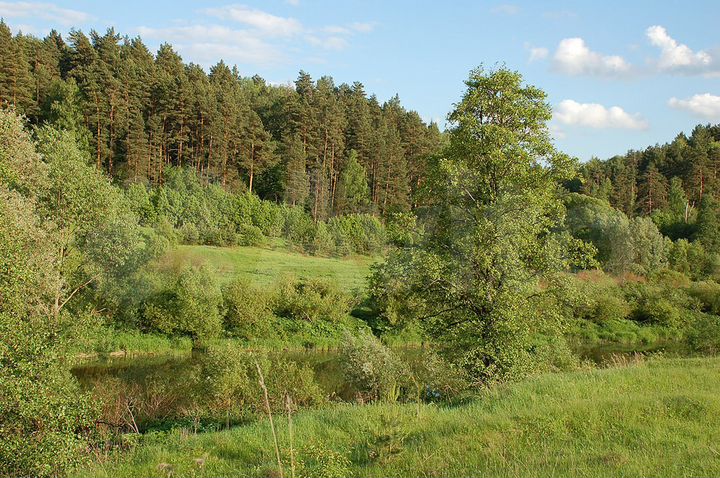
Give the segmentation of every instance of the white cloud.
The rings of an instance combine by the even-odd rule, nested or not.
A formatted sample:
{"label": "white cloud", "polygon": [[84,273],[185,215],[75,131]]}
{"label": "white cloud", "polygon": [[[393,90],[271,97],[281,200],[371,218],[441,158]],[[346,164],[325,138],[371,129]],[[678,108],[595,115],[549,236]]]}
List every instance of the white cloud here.
{"label": "white cloud", "polygon": [[530,47],[530,55],[529,60],[530,62],[542,60],[548,57],[549,53],[549,49],[542,47]]}
{"label": "white cloud", "polygon": [[591,103],[579,103],[573,100],[567,99],[560,102],[554,113],[554,118],[560,122],[567,125],[574,125],[600,129],[606,129],[610,128],[621,129],[632,129],[639,130],[648,128],[648,123],[638,115],[633,115],[626,112],[620,107],[614,106],[607,108],[601,104]]}
{"label": "white cloud", "polygon": [[495,6],[490,11],[495,14],[512,15],[517,15],[520,11],[520,7],[516,5],[508,4],[503,4]]}
{"label": "white cloud", "polygon": [[566,134],[564,130],[559,126],[555,124],[550,124],[549,127],[550,132],[553,137],[553,138],[558,139],[562,139],[561,140],[566,138]]}
{"label": "white cloud", "polygon": [[[188,59],[204,66],[209,66],[222,59],[229,63],[260,65],[264,66],[289,62],[291,57],[303,51],[303,47],[320,50],[342,50],[348,47],[350,38],[371,31],[375,24],[357,22],[344,25],[332,25],[310,29],[294,18],[277,16],[261,10],[235,4],[221,7],[203,9],[198,13],[232,22],[234,26],[198,23],[155,28],[147,26],[137,27],[136,32],[143,37],[172,42],[180,53]],[[324,59],[311,58],[313,52],[306,51],[308,61],[324,61]]]}
{"label": "white cloud", "polygon": [[720,119],[720,96],[713,95],[709,93],[697,94],[685,100],[672,97],[668,103],[671,107],[688,111],[700,117],[712,120],[716,119]]}
{"label": "white cloud", "polygon": [[351,29],[357,32],[366,33],[373,31],[376,25],[374,22],[355,22],[350,25]]}
{"label": "white cloud", "polygon": [[562,40],[559,44],[553,59],[555,68],[560,71],[567,74],[574,75],[615,76],[619,76],[627,74],[631,71],[631,65],[624,60],[621,56],[613,55],[604,55],[590,50],[582,38],[568,38]]}
{"label": "white cloud", "polygon": [[686,45],[678,42],[669,35],[664,27],[656,25],[650,27],[646,30],[646,34],[651,43],[660,49],[660,57],[657,62],[657,66],[660,70],[665,71],[687,73],[691,74],[696,73],[715,74],[720,73],[720,62],[714,58],[711,54],[705,51],[699,51],[695,52]]}
{"label": "white cloud", "polygon": [[338,36],[331,36],[320,38],[314,35],[306,35],[306,41],[312,45],[328,50],[337,50],[337,51],[345,49],[348,45],[348,42],[346,38]]}
{"label": "white cloud", "polygon": [[269,13],[242,5],[230,5],[216,8],[208,8],[203,11],[205,14],[222,19],[228,19],[248,26],[266,34],[276,36],[291,36],[303,31],[303,26],[299,21],[293,18],[276,16]]}
{"label": "white cloud", "polygon": [[93,18],[92,16],[87,13],[75,10],[63,8],[51,3],[31,2],[0,2],[0,17],[7,18],[39,18],[48,21],[52,21],[67,26],[78,26],[87,22]]}
{"label": "white cloud", "polygon": [[136,31],[143,37],[173,42],[179,52],[197,62],[206,65],[214,64],[222,58],[227,62],[249,63],[262,65],[275,64],[285,59],[280,49],[247,30],[238,30],[216,25],[194,25],[162,28],[140,27]]}

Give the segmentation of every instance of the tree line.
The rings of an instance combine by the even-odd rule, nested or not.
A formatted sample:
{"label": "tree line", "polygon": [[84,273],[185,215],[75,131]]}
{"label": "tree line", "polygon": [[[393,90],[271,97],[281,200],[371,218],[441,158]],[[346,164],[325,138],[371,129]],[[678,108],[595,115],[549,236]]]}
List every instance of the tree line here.
{"label": "tree line", "polygon": [[54,30],[43,39],[21,34],[13,36],[8,26],[0,21],[0,50],[11,53],[0,57],[0,103],[13,106],[34,124],[48,123],[76,132],[96,167],[120,182],[140,182],[152,185],[163,184],[168,166],[190,167],[206,181],[219,183],[228,190],[249,190],[264,198],[306,207],[316,221],[347,212],[385,213],[409,210],[414,193],[424,181],[426,157],[438,150],[442,136],[436,124],[426,124],[416,112],[403,108],[397,95],[382,105],[375,96],[368,96],[362,83],[336,85],[328,75],[315,81],[302,70],[294,85],[274,86],[258,76],[243,77],[237,68],[220,61],[207,72],[197,64],[185,63],[171,45],[164,43],[154,55],[139,37],[122,36],[110,28],[106,33],[71,31],[66,39]]}

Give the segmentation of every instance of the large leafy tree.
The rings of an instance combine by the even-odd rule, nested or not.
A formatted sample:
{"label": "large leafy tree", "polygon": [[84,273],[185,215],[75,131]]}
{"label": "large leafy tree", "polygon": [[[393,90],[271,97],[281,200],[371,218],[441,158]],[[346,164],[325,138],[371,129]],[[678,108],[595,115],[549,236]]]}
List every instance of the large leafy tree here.
{"label": "large leafy tree", "polygon": [[394,315],[416,317],[451,359],[464,367],[481,383],[520,376],[541,366],[542,338],[558,347],[562,339],[557,330],[562,318],[562,310],[554,294],[552,276],[583,256],[584,243],[553,232],[563,222],[564,208],[558,190],[558,183],[574,176],[574,160],[553,149],[546,124],[552,115],[543,91],[523,84],[521,75],[505,68],[490,71],[479,68],[471,72],[464,97],[449,116],[452,126],[449,145],[435,169],[428,187],[435,200],[432,210],[424,213],[429,218],[426,236],[419,247],[392,254],[384,265],[376,269],[372,282],[374,295],[385,307],[389,319]]}
{"label": "large leafy tree", "polygon": [[42,162],[19,118],[11,112],[0,111],[0,428],[0,476],[61,476],[77,462],[87,444],[82,435],[92,424],[91,411],[86,394],[82,393],[62,359],[65,340],[61,323],[53,313],[58,282],[61,274],[56,246],[60,240],[57,224],[47,215],[41,199],[50,189],[52,182],[49,178],[47,165]]}

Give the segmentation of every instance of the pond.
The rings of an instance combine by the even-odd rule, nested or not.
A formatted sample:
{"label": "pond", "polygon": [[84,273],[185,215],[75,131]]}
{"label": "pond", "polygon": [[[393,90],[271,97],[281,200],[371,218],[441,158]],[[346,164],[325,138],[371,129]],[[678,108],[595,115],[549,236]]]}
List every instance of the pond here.
{"label": "pond", "polygon": [[[180,422],[185,422],[191,410],[207,398],[207,391],[198,388],[197,376],[202,358],[202,351],[186,355],[149,356],[128,358],[116,357],[100,359],[75,366],[72,371],[84,390],[93,392],[96,398],[109,402],[116,401],[120,398],[125,399],[125,405],[117,404],[114,422],[122,421],[123,408],[133,401],[143,410],[133,418],[141,431],[169,427]],[[344,379],[339,353],[335,351],[299,351],[281,351],[268,354],[269,360],[278,359],[289,360],[309,367],[314,371],[315,379],[324,394],[331,401],[354,401],[357,391]],[[421,354],[420,348],[407,348],[398,351],[406,362],[418,361]]]}
{"label": "pond", "polygon": [[[133,402],[140,412],[133,418],[141,431],[167,428],[182,422],[186,423],[194,408],[207,399],[207,391],[197,388],[200,381],[196,380],[202,355],[201,351],[185,355],[150,356],[127,358],[107,358],[81,364],[73,368],[72,372],[85,390],[92,391],[97,398],[106,401],[117,401],[120,396],[125,400],[124,404],[116,404],[115,421],[122,421],[123,409]],[[337,351],[298,350],[294,351],[279,351],[268,354],[270,359],[281,359],[294,361],[300,365],[306,365],[314,371],[315,379],[325,396],[332,401],[354,401],[357,391],[344,379],[340,355]],[[582,358],[599,364],[607,362],[617,355],[650,354],[661,352],[672,355],[680,352],[677,346],[670,344],[657,344],[644,347],[611,344],[601,346],[580,348],[575,351]],[[409,365],[420,363],[423,349],[417,348],[396,349]]]}

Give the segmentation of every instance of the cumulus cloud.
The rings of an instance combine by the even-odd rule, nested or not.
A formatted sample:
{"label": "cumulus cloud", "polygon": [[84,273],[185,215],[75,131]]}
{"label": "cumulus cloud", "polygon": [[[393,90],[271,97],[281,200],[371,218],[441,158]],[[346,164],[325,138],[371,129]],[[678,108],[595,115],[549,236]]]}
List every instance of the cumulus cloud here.
{"label": "cumulus cloud", "polygon": [[705,51],[694,51],[685,44],[680,43],[670,36],[665,28],[658,25],[649,27],[646,31],[646,34],[651,43],[660,49],[660,57],[657,62],[657,66],[660,70],[665,71],[687,73],[720,73],[720,64],[711,54]]}
{"label": "cumulus cloud", "polygon": [[222,58],[228,61],[266,65],[279,63],[284,60],[284,56],[278,47],[265,41],[252,32],[245,30],[239,30],[217,25],[191,25],[165,28],[139,27],[137,30],[141,37],[173,42],[179,52],[197,62],[208,65],[217,61]]}
{"label": "cumulus cloud", "polygon": [[143,37],[173,42],[178,51],[192,61],[208,66],[222,58],[226,61],[264,66],[288,62],[290,58],[287,52],[292,51],[295,56],[305,47],[326,51],[333,50],[338,51],[347,48],[351,37],[372,31],[375,24],[358,22],[314,28],[309,28],[294,18],[275,15],[261,10],[237,4],[201,9],[197,13],[223,21],[213,24],[204,24],[199,22],[195,24],[164,27],[143,26],[136,29],[137,33]]}
{"label": "cumulus cloud", "polygon": [[713,95],[709,93],[697,94],[687,99],[679,99],[674,97],[670,99],[668,103],[670,107],[689,111],[695,115],[709,120],[720,119],[720,96]]}
{"label": "cumulus cloud", "polygon": [[554,118],[564,124],[582,126],[599,129],[628,129],[639,130],[648,128],[648,123],[638,115],[625,112],[621,107],[615,106],[608,108],[600,104],[594,103],[581,103],[567,99],[560,102],[554,113]]}
{"label": "cumulus cloud", "polygon": [[39,18],[44,20],[56,22],[65,26],[78,26],[87,22],[93,18],[90,14],[76,10],[63,8],[51,3],[29,2],[0,2],[0,17],[7,19],[12,18]]}
{"label": "cumulus cloud", "polygon": [[620,56],[614,55],[604,55],[590,50],[582,38],[569,38],[561,40],[554,55],[553,61],[554,65],[557,70],[570,75],[618,76],[628,74],[631,70],[631,65]]}
{"label": "cumulus cloud", "polygon": [[529,60],[530,62],[542,60],[548,57],[549,53],[549,49],[542,47],[529,47],[530,55]]}
{"label": "cumulus cloud", "polygon": [[231,20],[248,26],[266,34],[276,36],[291,36],[303,31],[303,26],[299,21],[293,18],[277,16],[260,10],[247,7],[243,5],[229,5],[221,7],[203,9],[205,14],[222,19]]}

